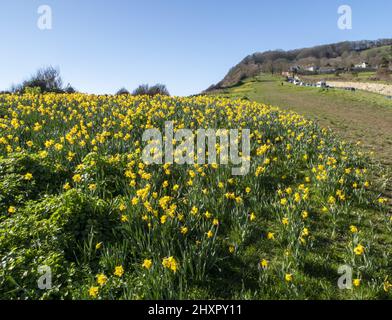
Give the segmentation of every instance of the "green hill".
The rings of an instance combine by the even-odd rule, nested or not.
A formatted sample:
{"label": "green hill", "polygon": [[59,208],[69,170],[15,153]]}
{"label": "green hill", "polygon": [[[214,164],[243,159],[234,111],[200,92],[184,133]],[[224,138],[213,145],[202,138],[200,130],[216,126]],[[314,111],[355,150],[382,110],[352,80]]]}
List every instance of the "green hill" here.
{"label": "green hill", "polygon": [[392,100],[380,95],[362,91],[352,92],[336,89],[322,90],[312,87],[299,87],[284,82],[282,77],[263,74],[256,77],[247,79],[233,87],[212,91],[211,94],[217,94],[229,97],[239,97],[280,107],[284,109],[295,111],[306,116],[318,121],[324,127],[329,127],[346,140],[355,143],[360,140],[365,150],[374,152],[377,158],[387,165],[391,165],[392,153],[392,105]]}
{"label": "green hill", "polygon": [[352,68],[356,64],[366,62],[373,67],[379,66],[386,59],[392,61],[392,39],[383,39],[374,41],[364,41],[344,42],[287,51],[279,50],[267,51],[262,53],[258,52],[248,56],[230,70],[223,80],[207,89],[209,91],[216,89],[226,88],[237,84],[241,81],[258,75],[263,72],[273,74],[279,74],[283,71],[287,71],[290,67],[297,66],[314,66],[320,68],[328,68],[332,70],[343,70]]}

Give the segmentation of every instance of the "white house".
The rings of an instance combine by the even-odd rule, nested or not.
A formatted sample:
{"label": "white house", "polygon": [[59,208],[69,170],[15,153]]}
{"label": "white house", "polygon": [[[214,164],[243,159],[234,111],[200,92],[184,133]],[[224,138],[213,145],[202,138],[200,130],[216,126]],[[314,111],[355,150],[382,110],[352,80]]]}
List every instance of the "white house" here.
{"label": "white house", "polygon": [[313,72],[317,71],[319,69],[315,66],[306,66],[305,69],[306,71]]}
{"label": "white house", "polygon": [[369,64],[367,62],[363,62],[359,64],[356,64],[355,67],[357,69],[365,69],[369,67]]}

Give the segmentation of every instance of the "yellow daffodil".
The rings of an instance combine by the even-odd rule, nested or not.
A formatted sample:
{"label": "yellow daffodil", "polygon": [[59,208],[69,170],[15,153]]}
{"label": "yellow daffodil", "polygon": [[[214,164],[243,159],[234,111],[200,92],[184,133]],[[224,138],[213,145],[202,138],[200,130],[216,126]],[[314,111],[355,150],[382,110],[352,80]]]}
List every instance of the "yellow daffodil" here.
{"label": "yellow daffodil", "polygon": [[355,287],[359,287],[361,283],[361,279],[355,279],[353,280],[353,284]]}
{"label": "yellow daffodil", "polygon": [[163,259],[162,264],[165,268],[169,269],[175,273],[177,272],[178,268],[178,264],[174,257],[172,256]]}
{"label": "yellow daffodil", "polygon": [[153,263],[151,259],[145,259],[143,262],[142,267],[148,270],[151,269]]}
{"label": "yellow daffodil", "polygon": [[358,233],[358,228],[356,226],[352,225],[350,227],[350,232],[354,234],[357,233]]}
{"label": "yellow daffodil", "polygon": [[99,287],[93,286],[92,287],[91,286],[89,290],[89,294],[92,298],[96,298],[98,295],[99,291]]}
{"label": "yellow daffodil", "polygon": [[11,214],[15,213],[16,212],[16,208],[14,206],[10,206],[8,209],[8,213]]}
{"label": "yellow daffodil", "polygon": [[118,277],[122,277],[124,273],[124,270],[122,266],[116,266],[115,268],[114,275]]}
{"label": "yellow daffodil", "polygon": [[287,274],[289,273],[285,274],[285,281],[288,282],[292,282],[293,280],[293,275],[291,274]]}
{"label": "yellow daffodil", "polygon": [[267,239],[272,240],[276,239],[275,238],[275,234],[271,232],[268,232],[267,237]]}
{"label": "yellow daffodil", "polygon": [[188,228],[184,226],[183,227],[182,226],[180,230],[181,234],[186,235],[188,232]]}
{"label": "yellow daffodil", "polygon": [[33,175],[30,173],[26,173],[24,176],[24,180],[25,180],[29,181],[33,179]]}
{"label": "yellow daffodil", "polygon": [[357,255],[363,255],[365,250],[365,248],[360,244],[358,245],[354,248],[354,253]]}
{"label": "yellow daffodil", "polygon": [[264,260],[261,260],[260,265],[263,269],[266,269],[268,267],[269,263],[266,259],[262,259]]}
{"label": "yellow daffodil", "polygon": [[97,278],[97,282],[100,286],[104,286],[106,283],[108,279],[104,274],[99,274],[95,277]]}

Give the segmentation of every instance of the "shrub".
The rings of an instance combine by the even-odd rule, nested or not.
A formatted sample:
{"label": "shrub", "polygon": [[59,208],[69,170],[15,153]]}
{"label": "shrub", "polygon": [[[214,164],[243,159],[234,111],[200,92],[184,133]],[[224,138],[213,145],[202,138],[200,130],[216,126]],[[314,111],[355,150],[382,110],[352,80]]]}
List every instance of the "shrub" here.
{"label": "shrub", "polygon": [[[18,85],[12,85],[11,92],[18,93],[44,93],[48,92],[61,93],[74,93],[77,91],[69,84],[63,89],[63,81],[61,77],[59,69],[50,66],[41,68],[33,75],[29,79]],[[39,92],[38,92],[36,88],[39,88]],[[33,91],[30,89],[34,87]]]}
{"label": "shrub", "polygon": [[77,92],[77,90],[69,84],[68,84],[66,88],[65,87],[64,92],[68,94],[72,94]]}
{"label": "shrub", "polygon": [[[46,162],[34,154],[21,153],[11,154],[7,159],[0,159],[0,209],[4,211],[11,205],[18,205],[28,200],[37,199],[43,193],[47,193],[52,194],[58,191],[66,177],[66,172],[55,168],[47,160]],[[24,176],[28,173],[32,175],[31,180],[26,180]]]}
{"label": "shrub", "polygon": [[28,87],[39,87],[41,90],[41,92],[62,92],[62,79],[60,75],[60,71],[57,69],[50,66],[48,67],[39,69],[30,79],[24,82],[22,86],[24,91]]}
{"label": "shrub", "polygon": [[165,85],[161,84],[157,84],[155,85],[149,89],[149,94],[150,96],[161,95],[170,96],[170,94],[168,90]]}
{"label": "shrub", "polygon": [[134,90],[132,94],[135,95],[148,95],[149,93],[149,86],[148,84],[144,84],[142,85],[141,85]]}
{"label": "shrub", "polygon": [[83,168],[80,172],[77,169],[76,173],[84,174],[83,181],[86,186],[97,181],[101,181],[101,183],[97,186],[96,193],[103,197],[114,197],[120,195],[124,195],[128,182],[125,176],[126,161],[126,157],[122,156],[117,158],[115,157],[104,156],[100,155],[95,152],[93,152],[86,155],[82,160]]}
{"label": "shrub", "polygon": [[[81,247],[77,245],[93,238],[109,243],[115,239],[113,233],[119,218],[105,201],[89,196],[77,190],[71,190],[60,196],[48,197],[39,202],[29,202],[26,207],[20,210],[0,225],[0,254],[2,267],[0,271],[0,287],[2,292],[7,292],[7,298],[22,299],[32,299],[70,297],[72,285],[77,288],[82,280],[82,270],[76,270],[75,263],[80,262],[89,263],[89,268],[97,268],[95,256],[95,242],[93,247]],[[49,266],[53,276],[52,281],[53,289],[42,291],[37,286],[37,280],[40,276],[37,269],[41,266]]]}
{"label": "shrub", "polygon": [[168,90],[165,85],[161,84],[157,84],[151,87],[147,84],[142,84],[144,85],[141,85],[133,91],[133,95],[147,95],[151,96],[160,95],[170,96],[170,94]]}
{"label": "shrub", "polygon": [[130,94],[128,90],[126,88],[123,88],[119,89],[116,93],[116,95],[128,95]]}

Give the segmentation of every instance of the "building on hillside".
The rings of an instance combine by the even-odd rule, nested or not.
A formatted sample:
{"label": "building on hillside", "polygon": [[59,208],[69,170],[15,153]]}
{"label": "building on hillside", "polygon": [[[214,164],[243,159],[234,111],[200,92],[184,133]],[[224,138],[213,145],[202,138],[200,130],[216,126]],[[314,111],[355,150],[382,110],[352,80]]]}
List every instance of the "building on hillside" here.
{"label": "building on hillside", "polygon": [[367,62],[363,62],[358,64],[357,64],[354,66],[356,70],[357,69],[365,69],[369,68],[369,64]]}
{"label": "building on hillside", "polygon": [[314,72],[318,71],[319,68],[313,65],[309,66],[305,66],[304,69],[304,70],[310,72]]}

